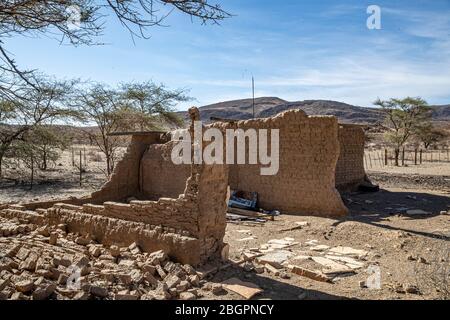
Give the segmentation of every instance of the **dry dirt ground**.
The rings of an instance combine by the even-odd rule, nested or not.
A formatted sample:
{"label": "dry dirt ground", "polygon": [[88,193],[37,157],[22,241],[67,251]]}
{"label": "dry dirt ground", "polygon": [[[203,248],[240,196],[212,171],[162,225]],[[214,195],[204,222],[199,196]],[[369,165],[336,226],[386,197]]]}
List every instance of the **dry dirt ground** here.
{"label": "dry dirt ground", "polygon": [[[450,178],[448,164],[440,164],[436,172],[421,171],[410,173],[404,168],[395,168],[384,170],[368,170],[369,177],[381,186],[381,191],[376,193],[347,193],[342,196],[351,213],[344,218],[327,218],[308,216],[294,216],[282,215],[263,224],[246,222],[228,224],[225,239],[230,246],[230,258],[235,261],[241,259],[244,253],[260,254],[267,249],[267,242],[282,243],[281,248],[287,256],[277,271],[264,268],[264,263],[257,263],[258,257],[251,262],[225,268],[220,272],[211,274],[197,289],[197,299],[241,299],[242,297],[232,291],[216,290],[211,291],[211,285],[233,277],[255,284],[264,290],[252,299],[428,299],[449,298],[450,215]],[[18,202],[36,199],[41,200],[88,194],[104,181],[101,172],[88,162],[86,177],[91,182],[78,187],[75,170],[65,170],[63,165],[53,171],[51,183],[39,184],[31,192],[23,186],[3,183],[0,189],[0,202]],[[329,263],[330,258],[341,266],[354,268],[350,272],[328,275],[332,282],[322,282],[292,273],[289,266],[293,265],[316,271],[328,273],[328,268],[323,263]],[[413,209],[422,209],[430,214],[410,216],[405,213]],[[335,253],[342,247],[349,247],[358,251],[343,254]],[[379,276],[380,288],[371,282]],[[76,235],[68,235],[74,247]],[[8,243],[8,238],[0,238],[2,244]],[[293,230],[285,231],[293,227],[298,227]]]}
{"label": "dry dirt ground", "polygon": [[[435,276],[447,282],[447,291],[449,278],[448,260],[450,249],[450,216],[438,213],[449,210],[450,202],[448,194],[410,190],[406,192],[399,189],[388,189],[372,194],[349,194],[343,195],[351,212],[350,216],[340,219],[309,217],[281,216],[263,225],[228,225],[226,239],[230,243],[233,255],[237,258],[243,250],[257,248],[271,239],[280,239],[291,238],[300,243],[288,249],[294,254],[287,263],[305,267],[312,270],[324,269],[321,265],[305,258],[313,256],[322,257],[327,255],[327,251],[312,251],[313,246],[307,244],[312,240],[318,240],[313,245],[324,245],[331,248],[341,246],[367,251],[367,255],[356,260],[365,265],[353,275],[339,276],[331,283],[325,283],[286,273],[291,279],[282,279],[286,274],[276,277],[267,273],[261,275],[234,270],[248,280],[257,284],[265,290],[261,297],[276,299],[348,299],[435,299],[441,297],[433,282]],[[367,280],[370,275],[368,268],[379,267],[381,279],[381,289],[360,288],[360,282]],[[396,207],[420,208],[434,213],[428,216],[411,217],[397,213]],[[302,221],[307,221],[308,225],[300,229],[286,232],[282,231]],[[403,289],[417,287],[419,294],[404,293]],[[224,274],[218,277],[218,281],[229,276]]]}
{"label": "dry dirt ground", "polygon": [[[104,156],[97,148],[83,145],[73,145],[76,166],[72,165],[72,153],[71,149],[63,152],[60,158],[45,171],[37,170],[35,174],[35,181],[31,191],[30,188],[30,170],[22,165],[18,164],[11,164],[6,168],[4,168],[4,177],[0,182],[0,202],[14,202],[45,201],[64,198],[86,196],[94,191],[99,189],[106,180]],[[79,151],[82,151],[82,183],[80,187],[79,160]],[[124,152],[126,148],[121,148],[120,153]]]}

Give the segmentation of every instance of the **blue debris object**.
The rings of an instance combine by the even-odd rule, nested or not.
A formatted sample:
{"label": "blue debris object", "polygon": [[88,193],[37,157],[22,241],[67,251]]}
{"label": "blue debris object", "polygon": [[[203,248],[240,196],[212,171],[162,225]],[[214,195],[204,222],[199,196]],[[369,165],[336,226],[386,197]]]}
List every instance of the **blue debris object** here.
{"label": "blue debris object", "polygon": [[236,191],[232,190],[231,193],[230,198],[228,202],[228,206],[231,207],[255,211],[257,210],[257,204],[258,196],[257,192],[252,192]]}

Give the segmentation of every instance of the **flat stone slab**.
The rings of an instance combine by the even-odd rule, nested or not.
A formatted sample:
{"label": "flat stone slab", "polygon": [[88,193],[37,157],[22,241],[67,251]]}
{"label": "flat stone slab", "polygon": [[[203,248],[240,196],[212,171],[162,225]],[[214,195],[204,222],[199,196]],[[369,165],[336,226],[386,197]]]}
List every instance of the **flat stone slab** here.
{"label": "flat stone slab", "polygon": [[329,253],[331,253],[339,255],[344,255],[361,257],[365,256],[369,253],[367,251],[359,249],[355,249],[350,247],[337,246],[339,247],[330,248]]}
{"label": "flat stone slab", "polygon": [[285,250],[277,250],[268,253],[256,259],[262,264],[269,264],[276,268],[280,269],[284,266],[281,265],[286,261],[293,256],[293,253],[289,251]]}
{"label": "flat stone slab", "polygon": [[248,282],[241,281],[240,279],[234,278],[230,278],[222,283],[223,287],[226,289],[236,293],[247,299],[251,299],[254,296],[264,291],[261,289],[255,284]]}
{"label": "flat stone slab", "polygon": [[336,261],[344,263],[344,264],[352,269],[359,269],[363,267],[364,267],[364,263],[356,260],[356,259],[350,257],[344,256],[338,256],[330,255],[326,255],[325,258]]}
{"label": "flat stone slab", "polygon": [[349,267],[344,264],[339,263],[330,259],[322,257],[311,257],[311,258],[314,262],[318,263],[326,268],[330,269],[331,270],[351,270]]}

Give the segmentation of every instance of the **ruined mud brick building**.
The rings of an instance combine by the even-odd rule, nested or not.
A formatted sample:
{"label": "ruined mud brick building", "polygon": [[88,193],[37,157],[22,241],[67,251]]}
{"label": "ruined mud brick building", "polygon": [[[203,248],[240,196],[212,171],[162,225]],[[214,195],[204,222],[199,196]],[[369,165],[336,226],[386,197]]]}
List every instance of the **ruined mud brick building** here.
{"label": "ruined mud brick building", "polygon": [[[278,173],[273,176],[260,175],[260,165],[229,165],[228,183],[231,189],[259,192],[259,206],[266,209],[277,209],[289,214],[309,214],[333,216],[346,214],[347,210],[343,204],[337,189],[342,190],[355,189],[365,178],[363,160],[365,135],[361,127],[354,125],[339,124],[334,116],[307,116],[302,110],[292,110],[271,118],[229,122],[216,122],[205,127],[216,128],[224,133],[226,129],[280,129],[279,151],[280,167]],[[184,183],[189,174],[189,165],[175,165],[166,157],[161,157],[157,151],[144,153],[141,163],[141,172],[143,196],[147,198],[158,198],[162,196],[177,197],[184,189]],[[246,155],[248,159],[248,144],[246,144]]]}
{"label": "ruined mud brick building", "polygon": [[[127,246],[135,242],[145,251],[154,251],[162,249],[176,261],[196,265],[220,256],[226,224],[226,202],[228,185],[232,188],[259,192],[259,206],[268,209],[277,209],[290,214],[310,214],[328,216],[345,215],[347,211],[336,188],[336,184],[347,187],[355,185],[364,180],[363,156],[364,134],[359,127],[340,125],[334,116],[308,116],[301,110],[291,110],[272,118],[241,121],[214,123],[208,126],[224,130],[230,128],[280,129],[280,161],[278,173],[274,176],[260,176],[260,165],[174,165],[171,160],[171,153],[174,143],[167,134],[154,132],[134,134],[123,158],[118,164],[109,180],[100,190],[85,198],[4,206],[0,211],[0,215],[31,220],[37,223],[50,225],[65,224],[68,230],[107,245]],[[192,120],[199,119],[198,110],[192,110]]]}

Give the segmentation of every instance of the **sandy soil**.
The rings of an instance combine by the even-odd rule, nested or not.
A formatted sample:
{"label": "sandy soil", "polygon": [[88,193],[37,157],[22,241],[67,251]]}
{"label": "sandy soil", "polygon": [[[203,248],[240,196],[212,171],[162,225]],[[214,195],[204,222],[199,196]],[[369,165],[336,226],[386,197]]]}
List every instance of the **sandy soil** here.
{"label": "sandy soil", "polygon": [[[308,241],[314,240],[329,247],[344,246],[367,251],[367,255],[357,260],[365,265],[352,275],[338,276],[330,283],[324,283],[290,273],[287,268],[281,269],[280,275],[274,275],[267,271],[256,273],[251,266],[229,267],[208,280],[218,283],[233,276],[256,284],[265,291],[254,299],[431,299],[442,298],[442,292],[437,292],[432,277],[438,277],[442,266],[446,266],[447,286],[450,245],[450,216],[441,212],[450,210],[450,164],[426,163],[423,167],[389,168],[372,169],[368,171],[369,177],[381,186],[381,191],[376,193],[348,193],[341,195],[350,210],[350,215],[339,219],[308,216],[294,216],[282,215],[264,224],[228,223],[225,240],[230,246],[230,258],[238,259],[244,251],[266,244],[269,240],[290,238],[299,243],[286,249],[292,253],[292,257],[285,263],[306,267],[312,270],[322,270],[323,266],[309,259],[293,259],[301,255],[320,257],[326,255],[327,251],[320,252],[312,251]],[[18,180],[8,180],[0,185],[0,202],[15,202],[61,198],[88,194],[100,186],[105,180],[101,163],[88,161],[85,181],[80,188],[76,169],[71,166],[71,152],[64,154],[61,166],[57,166],[38,179],[38,183],[31,191]],[[369,278],[368,267],[379,267],[381,274],[381,289],[362,288],[360,284]],[[231,293],[216,295],[205,292],[204,299],[240,299],[238,295]],[[409,216],[404,213],[410,209],[421,209],[431,214],[422,216]],[[293,231],[282,231],[302,221],[308,222],[308,226]],[[417,288],[416,294],[402,292],[405,287]]]}
{"label": "sandy soil", "polygon": [[433,156],[431,156],[431,150],[423,154],[422,164],[420,164],[419,156],[418,154],[417,165],[415,163],[413,153],[406,153],[404,166],[394,166],[394,160],[390,157],[389,157],[387,166],[385,166],[384,160],[384,151],[376,150],[371,150],[373,151],[366,150],[364,162],[365,168],[367,172],[378,172],[402,174],[425,175],[439,175],[450,176],[450,156],[445,152],[441,152],[440,155],[435,151],[433,152]]}
{"label": "sandy soil", "polygon": [[[231,244],[232,254],[237,258],[245,249],[256,248],[272,239],[294,238],[299,244],[289,249],[297,256],[302,255],[323,256],[320,252],[312,252],[306,242],[316,239],[321,244],[332,247],[345,246],[368,251],[367,259],[362,260],[365,266],[354,275],[340,278],[332,284],[320,282],[291,274],[291,279],[283,279],[266,274],[260,275],[235,269],[217,277],[217,281],[227,278],[233,273],[262,287],[265,291],[261,298],[284,299],[329,299],[351,298],[358,299],[434,299],[439,297],[439,293],[430,286],[431,280],[427,278],[427,270],[437,269],[443,263],[437,258],[446,252],[448,261],[450,233],[450,215],[439,215],[439,211],[450,210],[450,199],[447,194],[418,190],[407,192],[397,189],[388,189],[374,194],[348,194],[344,195],[352,214],[342,219],[333,219],[314,217],[281,216],[272,222],[268,222],[263,225],[228,225],[226,239]],[[374,290],[360,287],[359,282],[368,279],[367,267],[378,266],[381,272],[381,290]],[[414,218],[398,214],[387,206],[395,207],[404,206],[432,211],[433,215]],[[413,285],[419,288],[420,294],[410,294],[398,293],[395,288],[399,285]],[[294,259],[287,262],[319,271],[322,267],[314,262]],[[299,230],[284,232],[279,231],[288,228],[299,221],[307,221],[310,225]],[[410,259],[422,257],[426,263]],[[253,236],[254,240],[241,240]]]}
{"label": "sandy soil", "polygon": [[390,173],[401,174],[424,175],[435,175],[450,176],[450,163],[427,163],[420,165],[414,165],[400,166],[398,167],[394,166],[380,167],[379,165],[371,168],[366,167],[366,171],[370,173],[371,172],[377,172]]}
{"label": "sandy soil", "polygon": [[[11,165],[5,170],[4,179],[0,180],[0,202],[17,202],[44,201],[74,197],[86,196],[100,188],[102,184],[106,182],[107,178],[105,171],[104,155],[96,147],[81,145],[73,146],[75,157],[75,167],[72,163],[72,150],[66,150],[61,154],[61,158],[46,171],[37,170],[35,174],[35,183],[30,191],[30,170],[22,165]],[[81,186],[80,185],[79,156],[80,149],[82,152],[82,169],[83,167]],[[123,154],[124,148],[119,151]]]}

